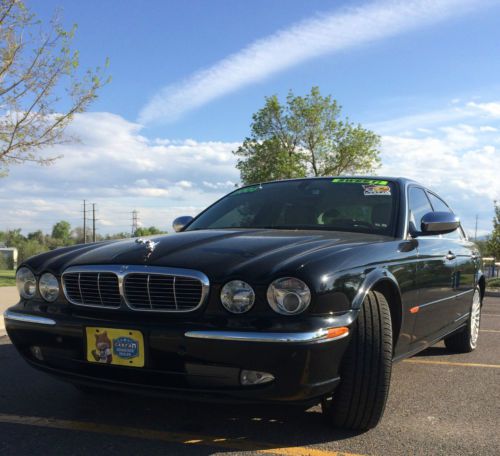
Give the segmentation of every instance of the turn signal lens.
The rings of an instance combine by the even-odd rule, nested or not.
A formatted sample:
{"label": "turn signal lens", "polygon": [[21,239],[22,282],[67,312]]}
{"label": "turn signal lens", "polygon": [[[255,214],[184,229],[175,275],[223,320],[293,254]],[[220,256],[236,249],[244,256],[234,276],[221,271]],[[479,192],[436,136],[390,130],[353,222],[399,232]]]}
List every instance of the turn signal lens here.
{"label": "turn signal lens", "polygon": [[348,335],[349,331],[349,328],[345,327],[339,327],[337,328],[332,328],[328,329],[328,334],[327,332],[326,338],[329,339],[339,338],[343,336]]}

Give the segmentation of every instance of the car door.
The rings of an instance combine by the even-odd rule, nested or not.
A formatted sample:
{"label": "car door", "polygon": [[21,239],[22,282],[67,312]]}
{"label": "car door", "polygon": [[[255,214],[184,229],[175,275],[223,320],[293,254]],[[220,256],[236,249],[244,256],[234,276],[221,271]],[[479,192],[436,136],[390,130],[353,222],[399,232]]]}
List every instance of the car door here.
{"label": "car door", "polygon": [[474,243],[468,241],[460,232],[459,234],[460,238],[455,240],[456,244],[457,265],[456,269],[455,278],[456,298],[460,305],[461,312],[463,316],[467,316],[471,309],[472,299],[474,289],[476,281],[476,276],[478,265],[479,253]]}
{"label": "car door", "polygon": [[411,186],[408,192],[408,199],[410,230],[416,236],[418,253],[416,276],[419,304],[415,310],[417,314],[414,331],[414,342],[429,342],[444,328],[453,320],[456,306],[454,285],[456,262],[456,256],[453,251],[455,241],[436,236],[427,236],[419,235],[422,217],[433,210],[425,190],[419,187]]}
{"label": "car door", "polygon": [[[442,238],[452,242],[450,246],[451,251],[456,257],[456,262],[454,278],[454,292],[457,303],[455,307],[455,320],[468,314],[470,310],[472,299],[472,293],[474,289],[476,279],[477,263],[479,257],[479,253],[475,245],[467,239],[461,227],[454,232],[442,235]],[[427,192],[434,211],[447,211],[453,213],[450,207],[438,196],[431,192]]]}

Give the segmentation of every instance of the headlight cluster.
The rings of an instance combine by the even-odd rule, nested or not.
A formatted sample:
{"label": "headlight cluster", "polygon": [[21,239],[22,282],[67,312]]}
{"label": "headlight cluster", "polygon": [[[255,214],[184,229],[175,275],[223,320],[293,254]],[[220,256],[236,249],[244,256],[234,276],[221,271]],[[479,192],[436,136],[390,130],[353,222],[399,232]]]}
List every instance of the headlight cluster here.
{"label": "headlight cluster", "polygon": [[224,307],[229,311],[236,314],[244,313],[251,309],[254,303],[255,297],[255,293],[250,285],[243,281],[238,280],[234,280],[225,284],[221,291],[221,301]]}
{"label": "headlight cluster", "polygon": [[288,277],[276,280],[268,287],[267,294],[267,299],[270,306],[278,313],[286,315],[294,315],[302,312],[309,306],[311,298],[311,294],[307,285],[299,279]]}
{"label": "headlight cluster", "polygon": [[17,271],[16,276],[16,283],[20,296],[24,298],[29,299],[35,295],[36,291],[36,279],[34,275],[31,270],[25,267],[22,267]]}
{"label": "headlight cluster", "polygon": [[[267,300],[271,308],[276,312],[285,315],[296,315],[306,310],[310,303],[311,299],[311,294],[307,285],[299,279],[290,277],[285,277],[273,281],[269,286],[267,292]],[[240,280],[234,280],[225,284],[222,289],[220,295],[221,301],[225,309],[234,314],[242,314],[248,311],[253,307],[255,300],[255,292],[249,284]]]}
{"label": "headlight cluster", "polygon": [[49,302],[54,302],[57,298],[59,294],[59,284],[57,278],[53,274],[49,273],[45,273],[40,277],[39,284],[39,290],[42,298]]}
{"label": "headlight cluster", "polygon": [[[36,293],[37,281],[32,271],[26,267],[21,267],[16,274],[16,283],[20,296],[26,299],[30,299],[34,297]],[[59,295],[59,283],[57,279],[53,274],[46,272],[40,278],[38,282],[38,289],[43,299],[49,302],[54,302]]]}

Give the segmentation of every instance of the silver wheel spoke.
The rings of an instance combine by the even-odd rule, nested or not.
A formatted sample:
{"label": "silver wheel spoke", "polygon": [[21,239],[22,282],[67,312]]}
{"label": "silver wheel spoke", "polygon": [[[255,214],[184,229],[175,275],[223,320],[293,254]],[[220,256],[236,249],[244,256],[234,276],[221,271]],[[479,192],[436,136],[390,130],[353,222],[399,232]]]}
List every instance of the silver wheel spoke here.
{"label": "silver wheel spoke", "polygon": [[470,322],[470,341],[472,348],[476,347],[479,334],[480,321],[481,311],[481,302],[479,290],[476,290],[474,293],[472,305],[471,309]]}

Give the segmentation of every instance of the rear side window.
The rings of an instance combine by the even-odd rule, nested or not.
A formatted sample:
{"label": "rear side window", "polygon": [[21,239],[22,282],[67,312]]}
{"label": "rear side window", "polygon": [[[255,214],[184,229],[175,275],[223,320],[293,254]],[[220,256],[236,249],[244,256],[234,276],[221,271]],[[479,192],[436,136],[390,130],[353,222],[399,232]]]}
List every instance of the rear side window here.
{"label": "rear side window", "polygon": [[421,231],[421,221],[424,215],[430,212],[434,212],[432,208],[424,190],[420,188],[414,187],[409,188],[409,219],[412,226],[413,231]]}

